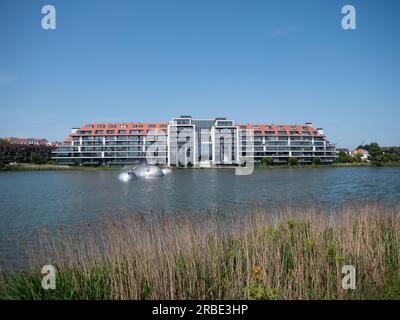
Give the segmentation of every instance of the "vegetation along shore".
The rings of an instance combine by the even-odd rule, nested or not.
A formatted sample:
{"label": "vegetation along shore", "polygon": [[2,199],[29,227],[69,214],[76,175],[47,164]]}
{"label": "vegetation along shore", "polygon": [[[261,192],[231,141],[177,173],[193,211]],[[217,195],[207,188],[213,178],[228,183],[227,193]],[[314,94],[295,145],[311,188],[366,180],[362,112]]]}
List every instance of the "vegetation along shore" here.
{"label": "vegetation along shore", "polygon": [[[105,219],[96,227],[82,224],[73,232],[43,230],[37,234],[37,242],[31,243],[31,250],[25,253],[30,263],[15,270],[3,269],[0,280],[0,299],[278,299],[400,299],[400,203],[382,204],[374,202],[358,202],[344,205],[334,209],[322,209],[314,205],[300,207],[285,203],[268,208],[254,207],[243,213],[224,216],[202,213],[168,215],[164,214],[128,214]],[[57,269],[55,290],[42,290],[41,285],[41,267],[51,263]],[[346,290],[341,287],[343,265],[353,265],[356,271],[356,290]]]}

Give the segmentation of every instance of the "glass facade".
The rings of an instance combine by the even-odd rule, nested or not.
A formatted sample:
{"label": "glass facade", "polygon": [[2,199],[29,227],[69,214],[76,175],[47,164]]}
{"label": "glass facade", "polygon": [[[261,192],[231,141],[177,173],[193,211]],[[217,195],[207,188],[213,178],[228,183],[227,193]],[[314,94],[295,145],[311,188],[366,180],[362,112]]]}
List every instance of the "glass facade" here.
{"label": "glass facade", "polygon": [[145,161],[174,166],[205,166],[238,165],[244,157],[252,157],[255,163],[260,163],[262,159],[270,157],[277,164],[287,163],[289,158],[294,157],[298,158],[299,163],[312,163],[318,156],[320,163],[331,163],[335,161],[336,157],[335,145],[329,143],[321,128],[315,129],[310,124],[302,125],[251,125],[235,125],[233,121],[225,118],[205,119],[193,119],[188,115],[172,119],[169,123],[135,123],[113,124],[107,123],[86,125],[78,129],[74,129],[63,145],[57,146],[52,156],[59,164],[127,164]]}

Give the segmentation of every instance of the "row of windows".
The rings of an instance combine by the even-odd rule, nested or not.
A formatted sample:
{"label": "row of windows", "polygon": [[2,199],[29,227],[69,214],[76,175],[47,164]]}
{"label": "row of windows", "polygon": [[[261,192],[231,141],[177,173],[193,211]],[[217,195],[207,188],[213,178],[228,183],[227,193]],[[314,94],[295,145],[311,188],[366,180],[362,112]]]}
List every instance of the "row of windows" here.
{"label": "row of windows", "polygon": [[[273,130],[273,127],[271,125],[267,125],[264,127],[268,130]],[[284,126],[278,126],[278,130],[286,130],[286,127]],[[290,130],[298,130],[298,127],[296,126],[292,126],[291,125]],[[302,126],[302,130],[307,130],[308,133],[309,128],[308,126]],[[253,129],[260,129],[260,127],[259,125],[255,125],[254,124]],[[244,126],[240,126],[240,129],[247,129],[247,126],[243,125]]]}
{"label": "row of windows", "polygon": [[[135,128],[143,128],[143,124],[132,124],[132,127]],[[128,126],[128,124],[122,124],[118,126],[122,129],[126,129]],[[109,124],[108,127],[112,129],[115,128],[117,128],[117,125],[113,124]],[[99,124],[100,125],[96,125],[97,128],[100,129],[104,129],[105,127],[105,125]],[[156,128],[156,125],[154,124],[148,124],[148,128]],[[95,125],[88,125],[85,127],[89,129],[93,129],[95,126]],[[159,127],[161,128],[165,128],[168,126],[165,124],[160,124]]]}
{"label": "row of windows", "polygon": [[[99,130],[91,131],[83,130],[79,130],[77,133],[77,134],[86,135],[94,134],[93,133],[98,135],[103,134],[116,134],[114,133],[121,134],[143,134],[147,133],[143,130]],[[166,131],[165,130],[161,130],[157,132],[161,135],[166,135]],[[146,132],[148,133],[150,130]]]}
{"label": "row of windows", "polygon": [[135,141],[142,141],[146,138],[147,141],[165,141],[167,140],[167,136],[161,135],[149,135],[145,136],[100,136],[102,137],[96,136],[89,136],[77,137],[75,136],[71,139],[75,142],[79,142],[81,137],[83,141],[103,141],[103,139],[114,141],[114,140]]}

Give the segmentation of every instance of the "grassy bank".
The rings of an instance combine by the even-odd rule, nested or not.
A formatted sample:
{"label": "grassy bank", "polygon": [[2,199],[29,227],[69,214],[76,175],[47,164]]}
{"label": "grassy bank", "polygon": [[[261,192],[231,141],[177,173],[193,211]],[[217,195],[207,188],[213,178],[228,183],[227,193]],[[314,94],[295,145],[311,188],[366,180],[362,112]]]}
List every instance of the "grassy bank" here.
{"label": "grassy bank", "polygon": [[[70,170],[82,170],[86,171],[97,170],[120,170],[123,166],[74,166],[51,164],[26,164],[10,165],[0,165],[0,171],[47,171]],[[308,165],[282,165],[260,166],[255,166],[254,169],[274,169],[293,168],[297,169],[308,168],[326,168],[359,167],[377,167],[377,165],[369,163],[338,163],[334,164],[328,164],[318,165],[314,164]],[[391,163],[385,163],[379,167],[400,167],[400,162],[395,162]],[[237,167],[217,167],[220,169],[231,169]],[[201,168],[193,167],[192,169],[202,169],[206,170],[209,168]],[[189,168],[174,168],[177,169],[187,169]]]}
{"label": "grassy bank", "polygon": [[254,167],[256,168],[264,169],[285,168],[337,168],[358,167],[400,167],[400,162],[394,162],[382,163],[378,164],[367,162],[363,162],[361,163],[345,163],[323,164],[318,164],[296,165],[281,165],[259,166]]}
{"label": "grassy bank", "polygon": [[[85,225],[80,226],[76,232],[56,235],[45,231],[40,233],[32,251],[28,252],[31,267],[15,271],[2,271],[0,285],[0,298],[5,299],[373,299],[400,299],[400,204],[384,206],[373,203],[349,204],[333,211],[323,211],[313,206],[302,208],[286,205],[268,209],[255,208],[244,214],[236,214],[229,218],[204,214],[170,216],[166,215],[127,215],[106,219],[96,228]],[[51,264],[57,267],[57,289],[46,291],[41,288],[41,266]],[[357,270],[356,289],[347,291],[341,288],[341,267],[351,264]]]}
{"label": "grassy bank", "polygon": [[110,167],[106,166],[101,166],[97,167],[93,166],[70,166],[66,165],[48,164],[23,164],[11,165],[7,164],[7,165],[0,166],[0,171],[48,171],[71,170],[118,170],[122,168],[115,166]]}

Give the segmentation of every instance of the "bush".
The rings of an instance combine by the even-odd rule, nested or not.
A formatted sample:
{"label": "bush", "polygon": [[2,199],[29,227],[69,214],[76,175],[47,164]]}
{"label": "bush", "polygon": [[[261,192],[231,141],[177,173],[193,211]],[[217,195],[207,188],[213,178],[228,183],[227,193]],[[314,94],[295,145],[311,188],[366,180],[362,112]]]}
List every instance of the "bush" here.
{"label": "bush", "polygon": [[263,158],[262,159],[262,166],[270,166],[274,164],[273,158],[271,157],[265,157]]}
{"label": "bush", "polygon": [[24,162],[23,161],[23,157],[20,155],[16,155],[14,161],[18,163]]}
{"label": "bush", "polygon": [[290,158],[289,157],[288,163],[290,166],[294,166],[298,165],[298,158],[294,157]]}
{"label": "bush", "polygon": [[339,152],[338,157],[336,161],[338,162],[336,163],[349,163],[353,162],[353,158],[348,154],[347,154],[344,152]]}
{"label": "bush", "polygon": [[321,158],[319,157],[315,157],[313,160],[313,164],[319,165],[320,163],[321,165]]}
{"label": "bush", "polygon": [[400,156],[399,156],[396,154],[383,154],[385,155],[378,156],[376,159],[377,162],[385,162],[383,163],[391,162],[395,162],[400,161]]}
{"label": "bush", "polygon": [[39,155],[35,153],[34,152],[31,156],[31,161],[35,164],[42,164],[46,163],[46,159],[42,156]]}

